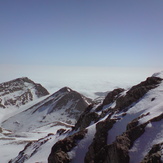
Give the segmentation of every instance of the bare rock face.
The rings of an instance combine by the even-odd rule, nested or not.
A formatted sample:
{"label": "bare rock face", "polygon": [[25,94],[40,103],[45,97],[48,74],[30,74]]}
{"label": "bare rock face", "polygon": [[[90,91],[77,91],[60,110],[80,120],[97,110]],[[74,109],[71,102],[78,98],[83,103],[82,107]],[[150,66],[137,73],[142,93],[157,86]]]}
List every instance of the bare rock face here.
{"label": "bare rock face", "polygon": [[125,90],[121,88],[117,88],[119,89],[114,89],[114,90],[108,93],[103,102],[100,106],[96,108],[96,112],[97,111],[103,110],[102,109],[104,106],[112,103],[119,97],[120,93],[121,93]]}
{"label": "bare rock face", "polygon": [[[142,82],[141,83],[137,85],[132,87],[123,97],[121,94],[123,91],[124,93],[124,89],[121,88],[115,89],[107,94],[107,95],[101,105],[99,105],[93,112],[92,110],[94,106],[92,105],[91,105],[82,113],[75,126],[75,130],[81,129],[81,130],[89,126],[92,122],[96,122],[107,115],[108,114],[114,114],[114,112],[119,111],[119,112],[123,110],[126,111],[132,104],[137,102],[150,90],[156,87],[161,83],[162,79],[158,77],[148,77],[146,81]],[[104,110],[102,109],[107,105],[111,104],[116,101],[116,105],[113,109],[109,108]],[[102,111],[100,115],[96,113],[100,111]]]}
{"label": "bare rock face", "polygon": [[55,125],[57,125],[62,122],[63,123],[70,125],[74,125],[82,112],[91,104],[92,100],[89,99],[77,92],[67,87],[64,87],[50,96],[26,110],[10,118],[3,122],[2,126],[7,129],[17,131],[29,131],[35,129],[35,128],[45,126],[50,124]]}
{"label": "bare rock face", "polygon": [[[92,143],[89,147],[88,151],[85,157],[85,163],[91,163],[89,162],[100,163],[109,163],[107,162],[116,163],[129,163],[130,158],[129,157],[129,150],[132,146],[135,140],[145,133],[145,128],[149,122],[139,125],[139,119],[149,115],[149,113],[140,116],[129,123],[126,127],[126,131],[122,135],[118,135],[115,141],[111,144],[107,146],[107,136],[109,133],[109,131],[117,120],[110,117],[115,114],[121,112],[125,112],[142,98],[148,91],[157,87],[161,83],[162,79],[157,77],[148,77],[147,80],[133,87],[123,95],[121,93],[125,90],[120,88],[108,93],[102,104],[95,109],[93,105],[91,105],[83,112],[75,126],[75,130],[82,129],[87,127],[94,122],[98,122],[102,118],[108,115],[107,119],[96,124],[96,133]],[[162,113],[161,115],[150,120],[151,122],[156,121],[162,120]],[[106,105],[107,107],[111,104],[116,101],[116,105],[112,108],[104,109]]]}
{"label": "bare rock face", "polygon": [[40,85],[42,84],[37,84],[35,83],[31,80],[26,77],[22,77],[24,78],[19,78],[11,81],[0,84],[0,107],[3,108],[8,108],[13,106],[18,107],[19,107],[22,105],[24,105],[29,102],[32,101],[37,98],[48,95],[49,93],[45,88]]}
{"label": "bare rock face", "polygon": [[22,151],[19,152],[18,156],[13,159],[10,160],[9,163],[23,163],[33,156],[36,152],[37,154],[38,149],[40,148],[47,142],[51,139],[49,134],[48,136],[47,136],[36,141],[31,141],[28,143],[27,144]]}
{"label": "bare rock face", "polygon": [[[136,158],[142,163],[162,163],[162,152],[163,144],[161,138],[162,129],[161,128],[163,119],[162,106],[162,100],[163,96],[162,94],[163,84],[161,78],[152,76],[146,80],[126,91],[120,88],[108,93],[103,102],[96,104],[98,103],[93,102],[80,94],[67,87],[63,88],[46,99],[25,111],[7,122],[2,123],[6,126],[9,126],[14,123],[18,129],[23,130],[32,128],[30,121],[26,122],[26,118],[23,119],[24,113],[28,115],[27,119],[31,118],[33,123],[39,128],[41,124],[46,125],[57,120],[57,123],[62,123],[68,126],[68,120],[73,128],[69,130],[61,129],[57,131],[57,139],[50,152],[48,159],[48,163],[69,163],[75,161],[79,163],[131,163],[135,158],[135,154],[139,153],[140,157]],[[25,150],[21,153],[22,159],[26,159]],[[70,122],[74,117],[77,122],[76,124]],[[148,145],[141,149],[143,143]],[[146,151],[146,156],[140,155]],[[32,154],[38,151],[36,150],[32,150]],[[146,136],[152,132],[151,137]],[[40,119],[35,120],[37,116]],[[24,121],[19,122],[20,119]],[[157,144],[152,144],[156,142]],[[159,142],[157,142],[158,138]]]}
{"label": "bare rock face", "polygon": [[147,81],[141,82],[141,83],[137,85],[132,87],[126,94],[125,96],[122,96],[117,99],[116,103],[116,107],[113,109],[121,111],[125,109],[134,103],[135,103],[139,100],[150,90],[155,88],[161,83],[162,79],[158,77],[150,77],[145,80]]}
{"label": "bare rock face", "polygon": [[113,119],[107,119],[104,121],[100,121],[102,122],[97,123],[96,128],[96,133],[92,143],[89,147],[87,154],[86,152],[85,161],[84,159],[85,163],[95,162],[93,163],[103,163],[104,159],[105,161],[106,153],[105,147],[107,144],[107,140],[108,130],[112,128],[113,124],[117,121]]}
{"label": "bare rock face", "polygon": [[106,156],[104,162],[105,163],[109,162],[116,163],[129,163],[128,148],[130,144],[130,141],[127,136],[123,135],[124,136],[120,136],[117,138],[117,142],[114,143],[110,145],[106,146]]}
{"label": "bare rock face", "polygon": [[109,132],[108,132],[112,127],[116,121],[117,120],[107,120],[103,122],[98,123],[96,127],[96,132],[94,140],[93,138],[93,142],[90,146],[85,158],[85,163],[93,162],[96,163],[109,163],[107,162],[116,163],[129,163],[129,157],[128,152],[132,145],[134,141],[144,133],[145,129],[145,128],[147,124],[145,124],[135,127],[128,131],[127,131],[121,135],[117,136],[116,141],[109,145],[107,143],[107,134],[109,134]]}
{"label": "bare rock face", "polygon": [[83,139],[87,131],[88,130],[83,130],[66,138],[57,142],[52,148],[51,152],[48,158],[48,163],[70,163],[70,159],[67,153],[68,152],[72,150],[76,145],[77,147],[78,142]]}
{"label": "bare rock face", "polygon": [[[129,150],[133,145],[134,141],[138,139],[140,136],[144,134],[146,126],[151,122],[156,122],[162,120],[163,118],[162,114],[142,124],[138,125],[140,123],[135,123],[139,118],[136,119],[131,122],[131,123],[127,125],[131,127],[129,128],[128,126],[126,132],[119,136],[117,136],[116,140],[111,144],[106,146],[107,153],[106,157],[107,156],[104,162],[106,163],[108,162],[117,163],[121,163],[121,162],[125,163],[129,163],[130,160],[129,155]],[[161,154],[157,151],[161,151],[161,145],[157,145],[153,147],[149,153],[144,159],[142,163],[156,163],[151,161],[148,160],[153,160],[157,162],[156,160],[160,160],[161,158]],[[159,162],[157,163],[162,163],[160,162]],[[133,126],[132,124],[133,122]],[[145,162],[146,161],[148,162]]]}
{"label": "bare rock face", "polygon": [[143,163],[162,163],[161,156],[161,151],[163,147],[163,143],[159,143],[161,144],[157,144],[153,145],[152,149],[150,150],[148,154],[147,154],[143,160],[143,161],[140,162]]}
{"label": "bare rock face", "polygon": [[93,104],[87,107],[83,113],[82,113],[77,122],[75,125],[75,130],[81,129],[79,130],[81,130],[87,127],[93,122],[95,123],[96,122],[100,119],[104,117],[109,111],[109,110],[102,111],[101,115],[98,115],[97,112],[102,110],[104,106],[112,103],[119,97],[120,93],[121,93],[125,90],[124,89],[118,88],[119,89],[114,89],[114,90],[108,93],[101,105],[98,106],[95,110],[96,111],[92,111],[92,110],[94,106]]}
{"label": "bare rock face", "polygon": [[89,126],[93,120],[94,121],[96,122],[97,121],[99,116],[98,115],[98,114],[94,112],[90,112],[93,107],[93,103],[91,106],[90,104],[80,116],[76,124],[75,125],[74,129],[77,130],[79,129],[82,130]]}

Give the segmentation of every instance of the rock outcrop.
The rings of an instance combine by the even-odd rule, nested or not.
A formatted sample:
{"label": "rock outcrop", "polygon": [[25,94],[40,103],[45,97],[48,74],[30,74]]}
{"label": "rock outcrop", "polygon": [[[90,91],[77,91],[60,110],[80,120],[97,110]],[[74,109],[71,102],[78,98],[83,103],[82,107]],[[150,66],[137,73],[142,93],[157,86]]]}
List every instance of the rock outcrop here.
{"label": "rock outcrop", "polygon": [[79,93],[67,87],[64,87],[50,96],[48,97],[44,100],[36,104],[30,108],[12,117],[11,117],[2,123],[2,126],[7,129],[17,131],[29,131],[39,127],[44,126],[51,124],[52,125],[56,125],[60,123],[60,122],[71,125],[74,125],[81,114],[85,109],[86,108],[91,104],[92,100],[87,98]]}
{"label": "rock outcrop", "polygon": [[[137,125],[135,125],[135,123],[139,119],[138,117],[137,120],[133,120],[128,126],[131,128],[127,127],[126,133],[125,131],[121,136],[117,136],[116,140],[111,144],[106,146],[105,148],[107,152],[107,156],[104,162],[121,163],[121,162],[125,163],[129,163],[130,159],[129,154],[129,150],[133,145],[135,141],[136,140],[142,135],[144,134],[146,126],[150,123],[153,122],[159,121],[163,119],[163,115],[162,114],[142,124],[138,125],[139,123],[136,123]],[[145,160],[149,160],[152,154],[151,155],[149,154],[153,152],[149,152],[149,153],[145,158]],[[157,154],[158,154],[156,151],[155,156],[158,156],[154,159],[156,160],[161,158],[160,153],[159,157]],[[157,148],[160,152],[161,147],[159,146],[160,147],[159,149]],[[150,162],[153,163],[155,162]]]}
{"label": "rock outcrop", "polygon": [[[98,121],[100,119],[106,116],[108,112],[112,111],[109,109],[103,110],[103,108],[107,105],[111,104],[116,101],[116,100],[124,90],[125,89],[117,88],[119,89],[115,89],[107,94],[107,95],[104,99],[102,103],[101,105],[100,103],[100,105],[96,107],[96,106],[97,105],[93,104],[87,107],[83,113],[82,113],[77,122],[75,125],[75,130],[81,129],[79,130],[81,130],[87,127],[92,123],[94,123]],[[100,115],[97,113],[100,111],[102,111]],[[96,111],[91,111],[94,109]]]}
{"label": "rock outcrop", "polygon": [[[139,103],[150,90],[157,88],[162,81],[162,79],[158,77],[150,77],[146,80],[126,91],[120,88],[108,93],[104,100],[100,105],[96,106],[96,104],[89,105],[81,115],[75,126],[75,131],[81,131],[86,128],[89,129],[91,125],[95,125],[95,134],[92,139],[92,143],[89,145],[88,150],[85,155],[84,162],[87,163],[109,163],[107,162],[114,163],[130,163],[130,156],[129,151],[133,146],[136,140],[140,138],[146,131],[147,126],[151,123],[158,122],[162,120],[162,114],[161,114],[150,119],[148,117],[152,117],[148,111],[143,114],[137,114],[137,118],[134,113],[133,120],[129,114],[128,116],[128,111],[134,107],[138,103]],[[108,144],[108,135],[110,134],[110,130],[118,123],[125,118],[128,122],[126,125],[126,129],[120,135],[116,135],[115,140],[110,144]],[[153,160],[158,160],[161,158],[157,151],[152,157],[149,153],[145,158],[146,161],[154,157],[156,158]],[[146,119],[146,116],[148,120],[143,123],[139,123],[142,119]],[[149,102],[155,101],[155,98],[151,98],[154,99]],[[71,162],[68,158],[67,162]],[[68,156],[66,154],[66,159]],[[48,163],[53,163],[52,161]]]}
{"label": "rock outcrop", "polygon": [[115,108],[113,109],[120,111],[124,110],[125,108],[125,111],[134,103],[138,102],[148,91],[155,88],[161,83],[162,79],[158,77],[150,77],[145,80],[147,81],[144,81],[137,85],[132,87],[129,91],[127,91],[125,96],[122,96],[117,99]]}
{"label": "rock outcrop", "polygon": [[40,84],[34,83],[33,81],[26,77],[22,77],[24,78],[19,78],[11,81],[0,84],[0,107],[3,108],[15,107],[19,107],[26,104],[31,101],[36,100],[34,99],[39,98],[47,95],[50,93]]}
{"label": "rock outcrop", "polygon": [[48,163],[70,163],[71,160],[68,154],[68,152],[70,152],[79,142],[81,140],[85,137],[85,135],[87,132],[87,130],[83,130],[81,131],[76,133],[71,136],[68,137],[64,139],[59,141],[53,146],[50,154],[48,158]]}
{"label": "rock outcrop", "polygon": [[[121,88],[115,89],[107,94],[107,95],[103,101],[99,106],[94,109],[94,105],[90,105],[81,115],[75,126],[75,130],[87,128],[91,123],[94,123],[109,114],[110,115],[114,114],[116,112],[125,111],[134,104],[138,102],[148,91],[155,88],[161,83],[162,79],[158,77],[148,77],[146,81],[142,82],[141,83],[137,85],[132,87],[130,90],[125,93],[125,95],[121,95],[121,93],[125,91],[125,90]],[[111,107],[114,102],[116,102],[116,103],[115,107]],[[100,115],[98,112],[100,112],[101,111]],[[92,111],[93,109],[96,111]],[[107,106],[107,108],[104,107]]]}
{"label": "rock outcrop", "polygon": [[120,93],[121,93],[125,90],[121,88],[117,88],[119,89],[114,89],[114,90],[108,93],[104,100],[102,104],[96,108],[96,111],[99,111],[103,109],[103,107],[112,103],[116,100],[117,100],[120,95]]}
{"label": "rock outcrop", "polygon": [[162,159],[161,161],[161,153],[163,152],[161,152],[163,148],[163,143],[159,143],[161,144],[157,144],[153,145],[152,149],[150,150],[143,160],[143,161],[140,162],[142,163],[162,163],[163,161]]}
{"label": "rock outcrop", "polygon": [[[16,131],[31,130],[35,127],[45,126],[51,124],[60,124],[69,126],[69,128],[60,129],[53,135],[54,137],[49,141],[49,137],[32,143],[29,143],[23,151],[18,154],[17,160],[22,159],[29,161],[26,154],[30,153],[30,157],[39,151],[41,147],[45,150],[47,146],[45,141],[50,142],[51,147],[52,147],[48,157],[48,163],[69,163],[73,162],[84,163],[131,163],[129,162],[138,163],[162,163],[163,153],[162,129],[163,115],[163,101],[162,103],[163,96],[162,92],[163,88],[163,83],[158,74],[148,78],[144,81],[132,87],[128,90],[120,89],[122,88],[115,89],[107,94],[105,98],[102,102],[93,101],[74,91],[67,87],[63,88],[46,99],[30,108],[17,116],[10,119],[2,124],[5,126],[14,124]],[[32,123],[26,121],[32,119]],[[33,145],[37,147],[34,150]],[[23,118],[23,122],[19,120]],[[28,147],[32,147],[30,151]]]}
{"label": "rock outcrop", "polygon": [[107,145],[107,141],[108,131],[109,130],[113,127],[113,124],[117,121],[114,119],[106,119],[106,120],[99,122],[96,124],[96,132],[95,136],[91,145],[89,146],[88,151],[86,154],[84,162],[87,163],[93,162],[96,163],[103,163],[104,159],[105,161],[106,153],[105,146]]}
{"label": "rock outcrop", "polygon": [[36,153],[37,153],[38,149],[51,139],[51,136],[49,135],[36,141],[32,141],[28,143],[25,146],[23,150],[19,152],[18,156],[15,158],[10,160],[9,163],[24,163],[26,161]]}

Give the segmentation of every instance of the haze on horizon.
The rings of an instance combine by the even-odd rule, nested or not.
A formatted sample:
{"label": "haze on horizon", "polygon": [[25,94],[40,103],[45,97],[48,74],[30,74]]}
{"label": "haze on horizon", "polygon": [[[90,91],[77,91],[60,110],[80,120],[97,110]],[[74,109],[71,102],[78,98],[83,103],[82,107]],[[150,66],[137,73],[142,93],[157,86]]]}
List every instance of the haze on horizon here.
{"label": "haze on horizon", "polygon": [[137,0],[133,1],[129,0],[70,0],[30,0],[26,1],[18,0],[5,0],[0,2],[0,68],[1,83],[19,77],[26,76],[37,82],[43,84],[52,93],[64,86],[68,86],[78,91],[88,94],[92,94],[97,91],[106,91],[111,90],[117,86],[125,88],[137,83],[156,72],[163,70],[163,49],[162,45],[163,41],[163,1],[159,0],[155,1],[151,0]]}

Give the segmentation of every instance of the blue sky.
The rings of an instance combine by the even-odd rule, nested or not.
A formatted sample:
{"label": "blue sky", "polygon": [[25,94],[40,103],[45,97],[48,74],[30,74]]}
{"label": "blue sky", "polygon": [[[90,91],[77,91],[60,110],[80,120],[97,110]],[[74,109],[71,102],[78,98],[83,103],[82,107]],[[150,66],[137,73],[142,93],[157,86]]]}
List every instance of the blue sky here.
{"label": "blue sky", "polygon": [[131,66],[138,67],[163,67],[163,0],[80,0],[0,0],[0,58],[1,56],[0,64],[29,65],[42,65],[65,66],[110,66],[119,67],[123,66],[127,67]]}

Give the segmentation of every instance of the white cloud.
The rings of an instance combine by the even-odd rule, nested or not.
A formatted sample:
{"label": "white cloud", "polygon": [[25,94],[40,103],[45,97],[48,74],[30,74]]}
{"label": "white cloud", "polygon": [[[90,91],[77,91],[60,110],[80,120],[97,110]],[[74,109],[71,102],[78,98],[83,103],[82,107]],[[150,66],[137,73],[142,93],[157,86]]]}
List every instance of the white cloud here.
{"label": "white cloud", "polygon": [[161,71],[161,69],[157,69],[137,68],[130,68],[96,67],[66,67],[44,66],[22,66],[4,65],[0,65],[0,75],[1,77],[0,82],[3,82],[14,79],[19,77],[26,76],[30,78],[34,81],[40,83],[50,91],[50,93],[53,93],[59,89],[65,86],[67,86],[86,95],[90,97],[95,97],[94,94],[96,92],[101,92],[110,91],[118,87],[127,88],[144,80],[149,76],[156,72]]}

